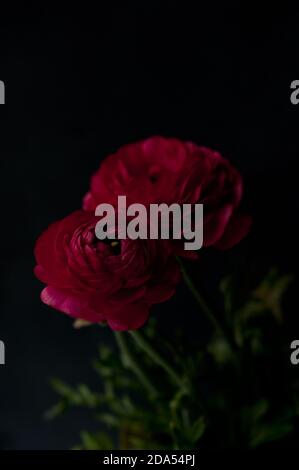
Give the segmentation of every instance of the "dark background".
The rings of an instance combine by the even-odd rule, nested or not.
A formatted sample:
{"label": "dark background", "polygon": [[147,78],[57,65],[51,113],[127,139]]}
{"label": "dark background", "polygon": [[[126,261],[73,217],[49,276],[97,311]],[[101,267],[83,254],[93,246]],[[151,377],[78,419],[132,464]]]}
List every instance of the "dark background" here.
{"label": "dark background", "polygon": [[[88,6],[63,12],[54,12],[46,8],[16,7],[15,11],[1,12],[0,27],[0,78],[6,84],[6,105],[0,107],[1,209],[1,289],[0,338],[6,344],[6,366],[0,366],[0,449],[65,449],[78,442],[78,433],[81,428],[92,429],[87,415],[76,412],[50,423],[44,422],[43,413],[56,400],[47,380],[56,375],[73,383],[87,381],[97,387],[98,382],[88,364],[100,341],[111,342],[112,334],[104,329],[91,328],[75,331],[69,318],[43,305],[38,298],[42,285],[33,276],[33,248],[36,239],[49,223],[79,207],[89,184],[89,177],[103,158],[123,144],[157,134],[187,139],[219,150],[236,165],[244,177],[246,191],[244,205],[254,218],[254,226],[250,236],[239,246],[227,253],[213,254],[197,267],[197,274],[208,290],[213,288],[221,274],[236,270],[256,276],[273,264],[287,272],[295,272],[298,240],[298,138],[299,108],[290,103],[290,82],[299,78],[299,12],[281,6],[267,11],[246,11],[217,5],[189,7],[184,3],[164,2],[162,7],[146,1],[140,8],[127,1],[127,5],[88,10]],[[184,287],[180,287],[177,297],[153,312],[161,321],[194,325],[200,328],[200,320],[192,314],[192,302],[186,300]],[[190,320],[182,319],[182,309],[190,309]],[[290,315],[298,315],[293,301],[289,306]]]}

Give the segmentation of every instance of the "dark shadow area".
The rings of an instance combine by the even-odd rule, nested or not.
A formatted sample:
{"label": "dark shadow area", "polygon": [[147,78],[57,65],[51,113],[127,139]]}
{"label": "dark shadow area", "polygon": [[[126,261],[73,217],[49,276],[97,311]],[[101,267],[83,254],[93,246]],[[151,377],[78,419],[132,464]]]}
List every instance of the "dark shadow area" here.
{"label": "dark shadow area", "polygon": [[[299,108],[290,104],[290,82],[299,78],[299,59],[298,12],[272,9],[266,14],[240,11],[227,8],[179,8],[169,2],[167,9],[152,5],[99,8],[95,16],[90,12],[82,15],[74,10],[57,14],[41,7],[37,10],[23,9],[0,16],[0,78],[6,85],[6,104],[0,108],[1,210],[1,293],[0,338],[6,344],[6,366],[0,366],[0,449],[67,449],[77,442],[79,429],[91,427],[86,413],[74,413],[49,423],[44,420],[43,415],[56,399],[48,383],[49,377],[58,376],[72,383],[88,381],[94,388],[100,385],[88,364],[95,353],[100,342],[112,342],[111,332],[94,327],[75,331],[69,318],[43,305],[38,297],[42,286],[33,276],[35,239],[51,222],[78,208],[88,187],[90,176],[105,156],[124,144],[153,135],[175,136],[217,149],[233,162],[245,178],[244,208],[253,215],[254,223],[250,236],[230,252],[205,254],[201,263],[191,269],[208,293],[212,292],[222,276],[231,271],[250,276],[252,283],[273,264],[285,272],[296,272],[298,235],[298,138]],[[206,327],[196,315],[193,304],[182,285],[175,298],[152,311],[166,326],[171,323],[200,331]],[[298,326],[294,286],[289,295],[288,315],[294,324],[294,340]],[[189,320],[182,311],[191,311]]]}

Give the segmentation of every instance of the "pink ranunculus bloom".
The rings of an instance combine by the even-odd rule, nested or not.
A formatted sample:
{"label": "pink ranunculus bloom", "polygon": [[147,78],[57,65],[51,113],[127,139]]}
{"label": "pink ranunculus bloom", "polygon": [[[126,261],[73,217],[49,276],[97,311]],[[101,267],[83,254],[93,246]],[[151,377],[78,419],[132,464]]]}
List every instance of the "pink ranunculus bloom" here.
{"label": "pink ranunculus bloom", "polygon": [[35,249],[36,265],[35,274],[46,285],[41,294],[42,302],[73,317],[95,323],[106,322],[113,330],[127,330],[140,328],[147,319],[151,305],[165,301],[173,295],[180,276],[179,267],[171,253],[168,240],[141,240],[99,241],[95,235],[95,226],[99,218],[88,212],[80,210],[53,224],[38,238]]}
{"label": "pink ranunculus bloom", "polygon": [[[88,211],[94,211],[99,203],[109,203],[116,206],[118,195],[126,195],[128,205],[134,203],[141,203],[146,206],[152,203],[187,203],[191,204],[200,203],[204,204],[204,223],[203,228],[204,238],[203,247],[213,246],[220,249],[228,249],[235,245],[248,233],[251,223],[251,218],[241,213],[239,208],[243,191],[242,179],[238,171],[220,153],[208,148],[198,146],[190,142],[185,142],[172,138],[153,137],[139,142],[123,146],[116,152],[105,159],[96,173],[92,176],[90,190],[85,196],[83,202],[83,208]],[[181,244],[174,243],[176,253],[185,256],[190,256],[190,252],[183,251]]]}

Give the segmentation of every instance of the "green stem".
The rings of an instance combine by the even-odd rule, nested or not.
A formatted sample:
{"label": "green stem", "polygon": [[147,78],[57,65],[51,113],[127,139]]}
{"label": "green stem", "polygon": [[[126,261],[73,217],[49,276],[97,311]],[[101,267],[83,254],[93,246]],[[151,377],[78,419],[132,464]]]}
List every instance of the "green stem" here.
{"label": "green stem", "polygon": [[220,322],[217,318],[200,293],[195,286],[186,269],[182,260],[177,256],[177,260],[179,264],[185,284],[186,284],[198,305],[212,325],[213,325],[217,332],[221,334],[227,341],[232,351],[235,352],[237,348],[236,344],[230,333],[227,330]]}
{"label": "green stem", "polygon": [[131,353],[128,347],[127,343],[125,339],[125,333],[117,331],[114,331],[116,341],[120,350],[124,367],[131,370],[135,374],[151,396],[155,397],[158,396],[158,392],[154,386],[140,367],[135,359]]}
{"label": "green stem", "polygon": [[163,368],[172,380],[178,387],[182,387],[182,381],[179,375],[175,371],[171,365],[156,351],[150,344],[138,331],[134,330],[135,331],[128,331],[133,338],[139,347],[158,365]]}

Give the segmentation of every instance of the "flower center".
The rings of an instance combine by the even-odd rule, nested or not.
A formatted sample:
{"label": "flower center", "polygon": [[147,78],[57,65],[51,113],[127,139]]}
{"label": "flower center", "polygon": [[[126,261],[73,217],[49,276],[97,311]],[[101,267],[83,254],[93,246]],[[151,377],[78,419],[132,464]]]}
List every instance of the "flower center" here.
{"label": "flower center", "polygon": [[158,175],[159,174],[154,173],[150,174],[149,178],[152,184],[156,183],[158,179]]}
{"label": "flower center", "polygon": [[111,249],[114,255],[119,255],[121,252],[121,243],[117,240],[112,240],[110,244]]}
{"label": "flower center", "polygon": [[112,254],[116,256],[120,255],[121,253],[121,244],[119,240],[111,240],[107,238],[100,241],[102,243],[109,246]]}

